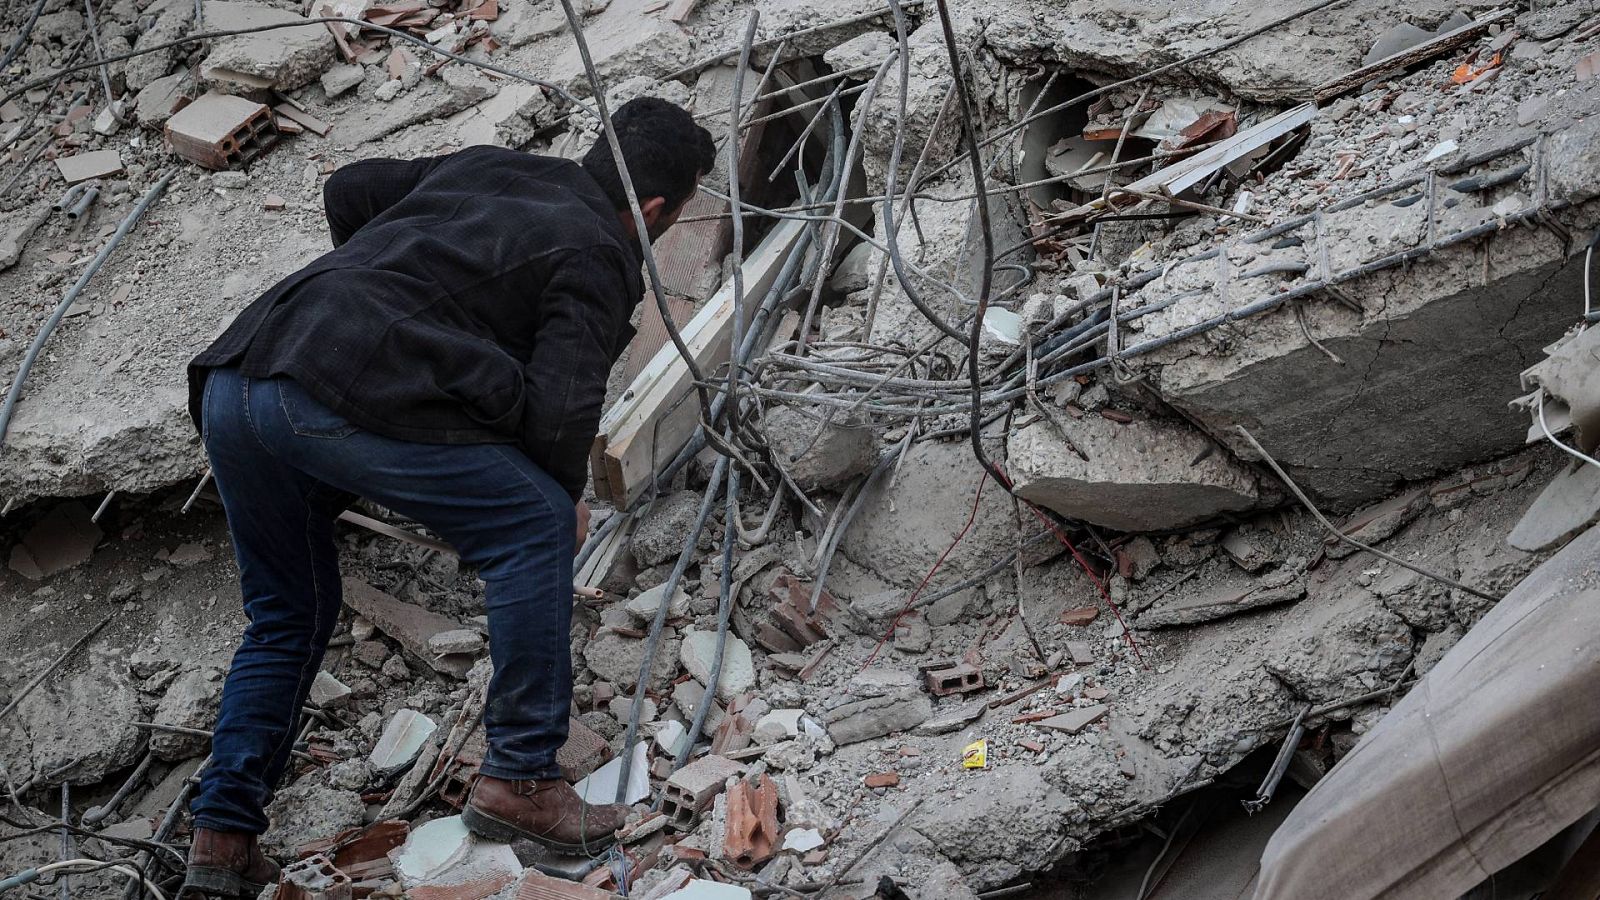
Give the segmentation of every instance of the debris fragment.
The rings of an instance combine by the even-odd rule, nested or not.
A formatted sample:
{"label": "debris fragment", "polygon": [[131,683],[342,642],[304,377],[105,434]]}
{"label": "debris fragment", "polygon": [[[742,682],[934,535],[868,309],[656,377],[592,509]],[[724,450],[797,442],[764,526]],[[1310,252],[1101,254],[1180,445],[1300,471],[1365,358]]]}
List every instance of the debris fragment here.
{"label": "debris fragment", "polygon": [[211,91],[190,103],[166,120],[166,137],[174,152],[186,159],[208,168],[219,170],[250,162],[276,144],[278,135],[272,112],[267,106],[237,97]]}
{"label": "debris fragment", "polygon": [[748,872],[776,855],[781,838],[778,827],[778,791],[771,778],[765,773],[738,780],[726,793],[726,816],[722,831],[722,841],[719,857]]}
{"label": "debris fragment", "polygon": [[374,769],[381,777],[399,772],[415,762],[421,753],[423,745],[430,739],[438,726],[435,722],[423,714],[411,709],[401,709],[391,718],[369,756],[369,761]]}
{"label": "debris fragment", "polygon": [[712,755],[701,758],[680,769],[667,780],[663,790],[662,810],[677,828],[689,829],[716,795],[722,791],[727,780],[744,772],[744,766],[726,758]]}
{"label": "debris fragment", "polygon": [[404,844],[389,853],[394,872],[408,896],[422,900],[482,900],[513,884],[523,873],[523,867],[509,845],[480,840],[469,833],[458,815],[433,820],[411,831]]}
{"label": "debris fragment", "polygon": [[438,672],[458,678],[464,677],[473,664],[472,658],[461,654],[439,655],[429,650],[429,640],[438,634],[462,630],[459,624],[448,618],[413,604],[403,602],[356,578],[347,576],[343,580],[344,603],[398,642],[417,658],[425,662]]}
{"label": "debris fragment", "polygon": [[97,150],[67,156],[57,157],[56,164],[61,176],[70,184],[76,184],[94,179],[112,177],[123,173],[123,166],[118,150]]}
{"label": "debris fragment", "polygon": [[1110,709],[1101,703],[1092,706],[1075,709],[1067,713],[1044,719],[1035,723],[1040,727],[1063,731],[1070,734],[1076,734],[1090,724],[1104,717]]}
{"label": "debris fragment", "polygon": [[319,854],[313,854],[283,868],[277,895],[278,900],[352,900],[353,894],[352,880],[347,874],[336,868],[332,861]]}
{"label": "debris fragment", "polygon": [[[579,796],[589,804],[609,804],[615,802],[618,784],[622,777],[624,762],[623,758],[616,757],[573,785]],[[630,804],[639,802],[650,795],[647,745],[642,742],[635,744],[629,768],[628,787],[623,801]]]}

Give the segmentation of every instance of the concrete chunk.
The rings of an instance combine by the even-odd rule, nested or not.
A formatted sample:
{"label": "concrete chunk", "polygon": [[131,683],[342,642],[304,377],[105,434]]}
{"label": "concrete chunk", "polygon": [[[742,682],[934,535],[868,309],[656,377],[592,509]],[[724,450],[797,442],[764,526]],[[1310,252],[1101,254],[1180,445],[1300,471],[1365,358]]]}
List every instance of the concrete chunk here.
{"label": "concrete chunk", "polygon": [[[748,645],[730,633],[726,636],[719,674],[716,696],[725,702],[754,688],[756,683],[753,661]],[[680,650],[681,660],[686,670],[702,685],[707,685],[718,641],[716,632],[688,630],[684,635]]]}
{"label": "concrete chunk", "polygon": [[[1050,421],[1040,420],[1012,434],[1009,444],[1010,461],[1018,495],[1072,518],[1124,531],[1154,531],[1193,524],[1224,512],[1252,509],[1261,497],[1254,474],[1226,453],[1217,452],[1209,439],[1188,426],[1145,420],[1122,424],[1098,417],[1060,420],[1072,444],[1084,452],[1087,461],[1075,454]],[[1207,450],[1213,451],[1198,463],[1193,463]]]}
{"label": "concrete chunk", "polygon": [[479,840],[468,832],[458,815],[428,822],[412,831],[404,844],[389,853],[397,879],[412,900],[481,900],[515,883],[524,871],[510,845]]}
{"label": "concrete chunk", "polygon": [[825,425],[821,414],[785,406],[771,409],[761,420],[778,461],[802,489],[835,488],[872,469],[878,457],[878,433],[868,417],[836,415]]}
{"label": "concrete chunk", "polygon": [[927,721],[933,714],[932,702],[920,690],[909,691],[849,702],[828,712],[825,716],[829,736],[838,745],[850,744],[912,729]]}
{"label": "concrete chunk", "polygon": [[[625,609],[636,621],[642,624],[652,623],[663,600],[667,586],[665,582],[643,592],[625,603]],[[689,612],[689,598],[680,585],[675,589],[668,608],[668,619],[674,619],[686,617]]]}
{"label": "concrete chunk", "polygon": [[344,684],[331,674],[325,671],[319,671],[310,688],[308,699],[314,705],[320,708],[327,708],[339,705],[353,693],[351,688]]}
{"label": "concrete chunk", "polygon": [[432,634],[427,640],[427,649],[437,656],[446,656],[456,654],[476,654],[483,650],[485,642],[481,633],[471,629],[454,629]]}
{"label": "concrete chunk", "polygon": [[[623,772],[624,758],[618,756],[573,785],[580,797],[590,804],[609,804],[615,802],[616,790]],[[650,794],[647,744],[642,741],[634,745],[634,751],[630,758],[627,792],[623,800],[631,804],[645,799]]]}
{"label": "concrete chunk", "polygon": [[1218,619],[1256,608],[1298,600],[1306,594],[1306,581],[1296,569],[1286,566],[1264,576],[1252,577],[1233,572],[1219,582],[1201,591],[1186,594],[1182,593],[1141,614],[1136,623],[1139,628],[1153,628],[1192,624]]}
{"label": "concrete chunk", "polygon": [[[270,88],[282,91],[300,87],[314,80],[333,62],[336,48],[332,34],[319,23],[297,28],[285,28],[218,39],[201,68],[201,76],[211,85],[230,93]],[[301,20],[302,16],[262,4],[229,0],[211,0],[203,5],[207,29],[226,30],[273,25]]]}
{"label": "concrete chunk", "polygon": [[[167,689],[152,720],[157,724],[199,730],[211,730],[220,703],[223,685],[223,672],[213,666],[188,671],[175,680]],[[159,760],[176,761],[202,754],[210,741],[205,736],[158,730],[150,735],[150,750]]]}
{"label": "concrete chunk", "polygon": [[430,718],[414,710],[401,709],[391,719],[370,754],[369,760],[375,771],[381,776],[390,775],[408,767],[419,757],[426,742],[438,727]]}

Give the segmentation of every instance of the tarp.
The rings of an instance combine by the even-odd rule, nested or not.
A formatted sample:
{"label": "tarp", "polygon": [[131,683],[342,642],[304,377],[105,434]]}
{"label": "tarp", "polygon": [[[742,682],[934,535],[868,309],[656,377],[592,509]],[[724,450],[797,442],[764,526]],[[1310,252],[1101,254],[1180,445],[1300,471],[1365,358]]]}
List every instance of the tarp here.
{"label": "tarp", "polygon": [[1459,896],[1600,805],[1600,525],[1583,533],[1532,573],[1486,615],[1296,807],[1265,849],[1255,900],[1363,900],[1367,898],[1450,898]]}

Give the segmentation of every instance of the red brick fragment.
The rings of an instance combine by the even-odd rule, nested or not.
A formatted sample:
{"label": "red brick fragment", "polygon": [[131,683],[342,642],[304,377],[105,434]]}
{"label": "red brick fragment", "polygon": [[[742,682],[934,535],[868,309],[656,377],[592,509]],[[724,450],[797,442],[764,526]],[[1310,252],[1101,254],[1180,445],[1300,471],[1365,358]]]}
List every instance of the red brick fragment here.
{"label": "red brick fragment", "polygon": [[869,788],[887,788],[899,786],[900,778],[897,772],[884,772],[866,776],[865,781],[865,786]]}
{"label": "red brick fragment", "polygon": [[1100,615],[1097,607],[1090,606],[1065,610],[1060,615],[1059,621],[1064,625],[1077,626],[1085,626],[1094,621]]}
{"label": "red brick fragment", "polygon": [[778,797],[776,786],[770,778],[764,774],[738,781],[727,793],[726,804],[727,813],[722,845],[722,857],[733,865],[748,871],[773,858],[782,839],[777,817]]}

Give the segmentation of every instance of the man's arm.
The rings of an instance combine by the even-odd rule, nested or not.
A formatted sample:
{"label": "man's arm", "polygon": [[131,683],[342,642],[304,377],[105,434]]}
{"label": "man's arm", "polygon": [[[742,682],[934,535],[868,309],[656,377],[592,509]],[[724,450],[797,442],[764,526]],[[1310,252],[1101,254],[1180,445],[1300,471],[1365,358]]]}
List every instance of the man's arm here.
{"label": "man's arm", "polygon": [[404,198],[446,156],[437,156],[406,160],[376,158],[359,161],[336,170],[325,182],[323,193],[325,210],[334,248],[341,246],[363,226]]}
{"label": "man's arm", "polygon": [[611,248],[571,253],[557,268],[540,299],[533,348],[525,373],[526,387],[522,442],[531,459],[565,487],[574,500],[581,496],[587,477],[589,450],[599,424],[612,358],[612,339],[622,322],[627,290],[623,257]]}

